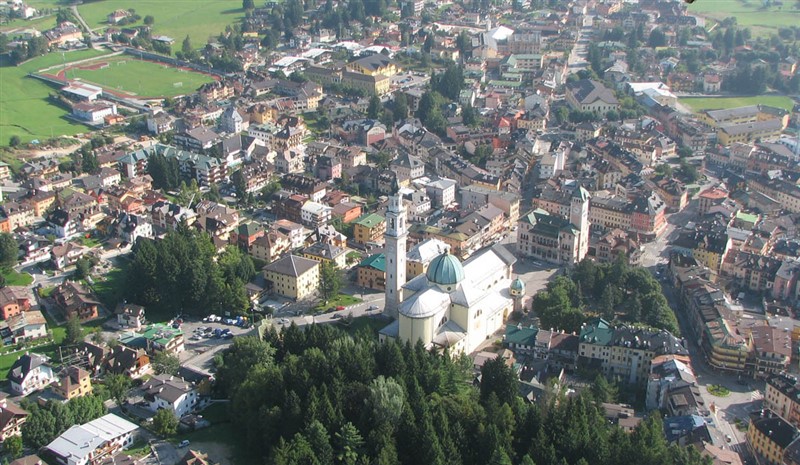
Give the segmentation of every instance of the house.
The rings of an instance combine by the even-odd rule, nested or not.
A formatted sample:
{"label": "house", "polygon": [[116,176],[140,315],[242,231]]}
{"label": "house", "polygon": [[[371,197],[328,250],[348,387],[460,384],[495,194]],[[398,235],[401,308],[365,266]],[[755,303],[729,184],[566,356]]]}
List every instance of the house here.
{"label": "house", "polygon": [[136,330],[140,329],[145,322],[145,307],[138,305],[124,302],[119,304],[118,304],[115,310],[115,314],[117,318],[117,324],[122,328],[130,328]]}
{"label": "house", "polygon": [[224,132],[231,134],[237,134],[245,130],[249,127],[249,117],[243,111],[236,108],[235,105],[231,105],[223,112],[220,118],[220,129]]}
{"label": "house", "polygon": [[29,293],[25,287],[17,286],[7,286],[0,289],[0,318],[7,320],[12,317],[30,309],[31,306]]}
{"label": "house", "polygon": [[354,226],[354,241],[360,244],[366,244],[369,242],[382,242],[387,225],[385,220],[382,216],[375,214],[368,214],[355,221]]}
{"label": "house", "polygon": [[59,464],[66,465],[89,465],[102,464],[104,460],[113,456],[132,445],[139,427],[135,424],[113,414],[108,414],[82,425],[73,425],[44,448],[54,455]]}
{"label": "house", "polygon": [[52,368],[48,363],[49,359],[45,355],[26,353],[15,361],[8,373],[7,378],[10,382],[11,391],[17,395],[26,396],[35,391],[42,389],[54,382],[56,378]]}
{"label": "house", "polygon": [[332,244],[320,242],[316,242],[302,250],[302,256],[306,258],[318,261],[321,263],[333,263],[336,268],[344,269],[346,265],[346,249]]}
{"label": "house", "polygon": [[16,403],[9,401],[5,396],[0,401],[0,442],[3,442],[7,439],[14,436],[21,436],[21,428],[28,416],[28,412],[19,407]]}
{"label": "house", "polygon": [[230,238],[231,244],[235,245],[244,251],[248,251],[256,240],[265,235],[265,231],[263,227],[253,222],[239,224],[235,232],[231,233]]}
{"label": "house", "polygon": [[89,372],[77,366],[70,366],[65,369],[59,374],[58,379],[52,386],[53,392],[67,400],[77,397],[80,397],[91,394],[93,390]]}
{"label": "house", "polygon": [[310,228],[318,228],[327,225],[331,218],[332,208],[326,205],[313,201],[306,201],[301,208],[301,220],[304,225]]}
{"label": "house", "polygon": [[254,258],[267,262],[271,262],[290,250],[292,247],[289,237],[283,234],[277,232],[271,231],[254,240],[250,245],[249,254]]}
{"label": "house", "polygon": [[155,412],[162,409],[169,410],[178,418],[190,413],[197,408],[199,401],[199,393],[193,384],[167,374],[153,376],[142,385],[145,401],[149,404],[148,408]]}
{"label": "house", "polygon": [[107,22],[114,25],[127,18],[132,14],[128,11],[123,9],[119,9],[107,15]]}
{"label": "house", "polygon": [[271,288],[274,293],[296,300],[302,300],[315,295],[319,287],[320,265],[318,261],[293,255],[289,255],[266,265],[263,269],[265,279],[271,284]]}
{"label": "house", "polygon": [[52,291],[52,298],[57,306],[63,313],[67,319],[76,316],[82,321],[88,321],[98,318],[101,304],[93,293],[85,288],[81,283],[70,281],[66,281],[57,287]]}
{"label": "house", "polygon": [[117,345],[110,350],[100,366],[102,371],[112,374],[123,374],[133,379],[140,378],[150,370],[150,360],[146,352],[142,349],[135,350],[122,345]]}
{"label": "house", "polygon": [[57,270],[62,270],[76,263],[79,258],[83,256],[87,249],[73,242],[64,243],[66,244],[53,246],[50,252],[50,261]]}
{"label": "house", "polygon": [[29,310],[11,317],[4,322],[0,323],[0,332],[4,337],[4,342],[9,343],[15,343],[43,338],[47,336],[47,324],[44,316],[39,310]]}

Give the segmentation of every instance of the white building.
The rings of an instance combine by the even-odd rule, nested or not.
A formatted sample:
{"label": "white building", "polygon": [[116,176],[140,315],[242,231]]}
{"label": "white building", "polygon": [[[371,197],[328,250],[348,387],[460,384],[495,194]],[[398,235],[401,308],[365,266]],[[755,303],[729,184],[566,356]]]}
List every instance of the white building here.
{"label": "white building", "polygon": [[308,201],[301,207],[301,219],[304,225],[311,228],[317,228],[326,225],[330,221],[333,208],[326,205],[312,201]]}
{"label": "white building", "polygon": [[199,394],[195,386],[181,379],[165,374],[161,374],[153,377],[143,384],[142,388],[145,392],[145,399],[149,404],[149,409],[155,412],[162,409],[168,409],[179,418],[191,412],[197,407],[199,400]]}
{"label": "white building", "polygon": [[24,396],[41,389],[42,389],[57,380],[52,368],[48,363],[48,357],[34,353],[30,354],[27,353],[16,360],[12,366],[7,375],[13,393]]}
{"label": "white building", "polygon": [[105,117],[108,116],[117,114],[117,109],[116,104],[105,102],[97,102],[93,103],[79,103],[74,106],[71,113],[78,119],[92,123],[102,123]]}
{"label": "white building", "polygon": [[83,465],[101,463],[105,458],[112,457],[122,450],[130,447],[133,442],[138,426],[114,414],[108,414],[83,425],[74,425],[46,446],[47,450],[54,454],[59,463],[66,465]]}

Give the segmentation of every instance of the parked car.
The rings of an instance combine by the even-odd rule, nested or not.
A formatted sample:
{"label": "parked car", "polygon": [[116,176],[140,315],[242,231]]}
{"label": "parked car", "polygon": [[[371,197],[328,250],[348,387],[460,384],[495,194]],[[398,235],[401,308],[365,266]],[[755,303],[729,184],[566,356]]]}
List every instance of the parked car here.
{"label": "parked car", "polygon": [[190,441],[188,440],[182,440],[178,445],[179,449],[180,448],[186,447],[190,445]]}
{"label": "parked car", "polygon": [[341,311],[345,310],[345,307],[343,306],[337,306],[336,309],[336,311]]}
{"label": "parked car", "polygon": [[378,306],[374,305],[370,305],[367,310],[370,311],[377,310],[378,308]]}

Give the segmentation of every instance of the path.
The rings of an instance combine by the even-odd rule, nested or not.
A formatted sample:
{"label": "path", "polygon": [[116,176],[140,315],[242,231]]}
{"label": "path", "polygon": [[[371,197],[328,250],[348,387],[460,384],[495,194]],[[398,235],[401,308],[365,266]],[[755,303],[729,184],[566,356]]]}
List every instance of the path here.
{"label": "path", "polygon": [[87,34],[92,35],[92,30],[85,21],[82,17],[77,7],[77,5],[72,5],[70,8],[74,15],[81,25]]}

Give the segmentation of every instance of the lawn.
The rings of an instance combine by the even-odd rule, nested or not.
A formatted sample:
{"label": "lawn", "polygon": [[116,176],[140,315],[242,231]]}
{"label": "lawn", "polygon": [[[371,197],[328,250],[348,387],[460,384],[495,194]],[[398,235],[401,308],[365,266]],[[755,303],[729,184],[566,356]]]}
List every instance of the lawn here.
{"label": "lawn", "polygon": [[324,312],[327,308],[334,307],[343,306],[345,307],[359,303],[363,301],[362,299],[349,295],[345,294],[339,294],[338,296],[330,300],[326,303],[321,303],[316,306],[312,309],[315,312]]}
{"label": "lawn", "polygon": [[[55,27],[56,23],[56,14],[30,20],[18,18],[0,25],[0,31],[5,32],[30,28],[34,28],[40,31],[43,31]],[[12,32],[11,37],[15,36]]]}
{"label": "lawn", "polygon": [[791,111],[793,107],[793,102],[791,98],[783,96],[766,95],[768,96],[736,97],[696,97],[680,98],[679,101],[696,112],[704,110],[733,108],[743,106],[761,104],[785,109]]}
{"label": "lawn", "polygon": [[107,51],[89,49],[80,51],[61,53],[52,53],[29,61],[19,66],[0,66],[0,145],[6,145],[12,135],[18,135],[24,143],[36,139],[45,139],[61,135],[72,135],[87,131],[86,126],[65,118],[69,111],[51,104],[47,101],[48,95],[54,92],[55,88],[35,79],[27,77],[28,73],[59,64],[65,60],[69,62],[107,54]]}
{"label": "lawn", "polygon": [[377,337],[378,332],[390,323],[392,321],[379,315],[374,316],[363,316],[355,318],[352,321],[349,325],[344,324],[344,320],[340,320],[338,327],[342,329],[350,335],[355,335],[360,331],[365,329]]}
{"label": "lawn", "polygon": [[4,270],[0,273],[5,281],[5,285],[10,286],[29,286],[33,282],[33,278],[30,274],[24,273],[18,273],[12,269]]}
{"label": "lawn", "polygon": [[134,8],[137,14],[143,18],[148,15],[154,16],[153,35],[165,35],[174,38],[173,51],[180,50],[183,39],[188,35],[194,47],[199,49],[206,44],[209,37],[215,37],[224,31],[226,26],[238,23],[244,14],[241,0],[194,0],[190,2],[183,1],[139,0],[133,3],[128,0],[108,0],[100,2],[85,2],[78,7],[80,13],[89,26],[95,28],[103,28],[108,26],[106,19],[107,15],[117,9],[125,9]]}
{"label": "lawn", "polygon": [[[197,88],[206,83],[214,81],[212,77],[198,73],[184,71],[155,62],[138,60],[126,55],[105,59],[93,63],[108,65],[102,69],[93,69],[69,68],[66,72],[69,79],[79,78],[85,81],[94,83],[112,90],[118,90],[144,97],[170,97],[194,92]],[[91,66],[90,62],[80,66]],[[179,88],[174,85],[180,83]]]}
{"label": "lawn", "polygon": [[779,27],[789,27],[800,23],[800,11],[795,1],[787,1],[780,7],[773,6],[768,8],[762,7],[763,3],[759,0],[717,0],[713,1],[698,1],[688,7],[688,13],[720,21],[728,17],[735,17],[739,26],[751,27],[754,34],[762,34],[776,32]]}
{"label": "lawn", "polygon": [[730,395],[730,391],[726,387],[719,385],[710,385],[706,388],[710,394],[717,397],[726,397]]}
{"label": "lawn", "polygon": [[[109,309],[113,310],[119,302],[123,300],[125,296],[124,293],[129,264],[127,260],[120,260],[121,266],[110,270],[102,280],[100,276],[94,276],[94,285],[92,286],[100,301]],[[148,314],[148,318],[154,321],[153,315]]]}

